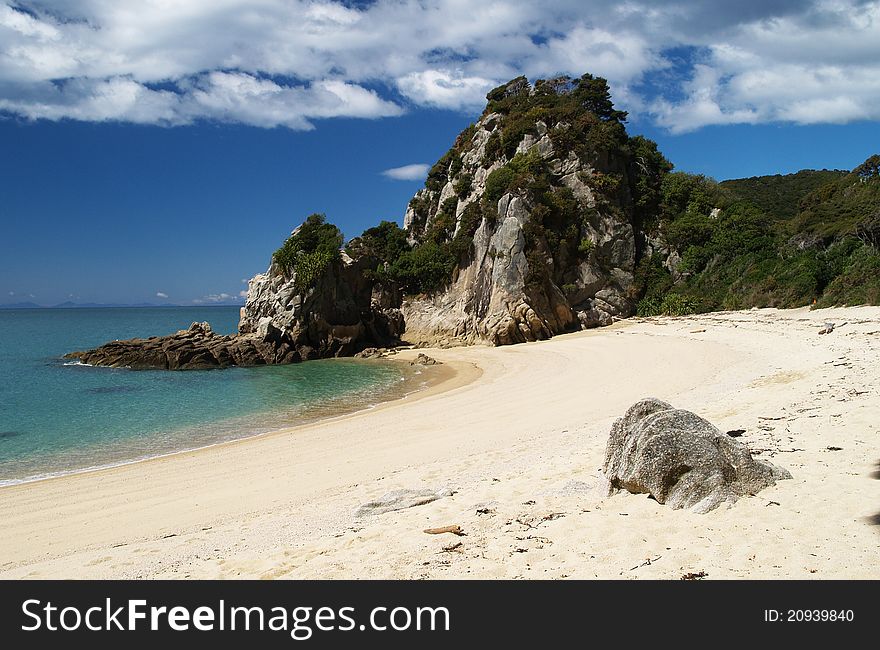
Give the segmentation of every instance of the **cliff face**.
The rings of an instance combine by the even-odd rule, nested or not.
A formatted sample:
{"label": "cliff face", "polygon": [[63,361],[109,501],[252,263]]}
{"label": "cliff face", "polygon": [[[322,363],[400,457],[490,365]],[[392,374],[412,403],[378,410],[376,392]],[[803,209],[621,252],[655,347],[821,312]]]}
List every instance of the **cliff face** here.
{"label": "cliff face", "polygon": [[[506,112],[493,110],[492,102],[475,126],[463,133],[453,150],[436,165],[424,188],[415,195],[406,213],[403,224],[415,246],[436,238],[441,219],[449,222],[441,241],[453,241],[467,228],[473,229],[471,248],[457,262],[449,287],[428,296],[408,297],[402,303],[407,341],[448,344],[482,342],[498,345],[543,339],[562,332],[608,324],[615,318],[630,316],[634,311],[633,275],[636,261],[638,220],[634,207],[631,172],[633,161],[621,126],[590,115],[586,128],[539,108],[556,100],[542,101],[540,90],[519,79],[495,91],[499,104],[515,105]],[[611,143],[599,141],[600,137],[611,138]]]}
{"label": "cliff face", "polygon": [[[548,338],[558,333],[607,324],[634,313],[634,275],[639,237],[638,189],[652,176],[644,161],[638,164],[636,150],[621,124],[626,115],[612,108],[605,82],[587,75],[579,80],[559,79],[530,85],[523,77],[490,92],[487,109],[476,123],[461,133],[451,150],[433,167],[424,187],[412,198],[404,218],[405,235],[413,249],[434,250],[451,271],[438,285],[416,291],[402,278],[382,271],[395,262],[377,255],[375,245],[348,246],[352,256],[331,265],[307,294],[301,294],[295,272],[283,273],[278,263],[251,281],[239,328],[242,335],[274,336],[285,360],[290,349],[294,360],[351,354],[368,345],[385,346],[401,336],[409,343],[451,345],[477,343],[500,345]],[[424,267],[436,262],[435,258],[420,258]]]}
{"label": "cliff face", "polygon": [[305,291],[298,288],[295,273],[286,273],[274,262],[267,272],[250,279],[246,303],[241,312],[239,331],[240,336],[252,335],[263,341],[273,341],[279,363],[340,356],[350,356],[368,346],[383,347],[397,343],[403,331],[403,318],[398,310],[384,307],[373,295],[372,284],[365,273],[371,261],[364,259],[354,261],[345,254],[339,259],[329,264],[312,287]]}

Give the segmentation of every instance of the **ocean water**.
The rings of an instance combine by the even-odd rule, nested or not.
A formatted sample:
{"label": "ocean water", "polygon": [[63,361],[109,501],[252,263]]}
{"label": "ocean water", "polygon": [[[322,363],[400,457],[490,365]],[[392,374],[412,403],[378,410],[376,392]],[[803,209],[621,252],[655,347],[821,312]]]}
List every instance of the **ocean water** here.
{"label": "ocean water", "polygon": [[188,327],[192,321],[208,321],[219,334],[235,332],[239,313],[238,307],[166,308],[48,309],[0,310],[0,485],[115,464],[211,445],[343,412],[357,410],[412,390],[418,379],[400,363],[346,359],[315,361],[285,366],[178,372],[100,368],[78,365],[62,358],[66,352],[94,347],[110,340],[166,334]]}

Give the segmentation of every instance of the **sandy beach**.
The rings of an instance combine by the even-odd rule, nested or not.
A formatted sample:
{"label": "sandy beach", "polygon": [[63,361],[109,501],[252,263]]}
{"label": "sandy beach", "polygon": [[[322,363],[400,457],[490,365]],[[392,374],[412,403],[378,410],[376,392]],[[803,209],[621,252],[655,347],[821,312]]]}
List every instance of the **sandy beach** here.
{"label": "sandy beach", "polygon": [[[478,347],[400,352],[406,360],[423,351],[446,364],[446,378],[429,390],[367,411],[220,446],[134,464],[0,489],[0,578],[679,578],[686,573],[703,573],[710,579],[763,578],[880,578],[880,439],[877,420],[880,413],[880,307],[826,310],[757,310],[672,318],[630,319],[605,328],[561,336],[548,341],[500,348]],[[603,493],[601,470],[609,427],[634,401],[650,395],[695,412],[724,430],[745,429],[742,439],[758,456],[788,469],[794,478],[705,515],[668,508],[642,495]],[[455,493],[428,504],[378,515],[356,517],[357,506],[398,488],[449,488]],[[459,524],[466,536],[424,534],[425,528]],[[817,335],[826,320],[838,326],[829,335]]]}

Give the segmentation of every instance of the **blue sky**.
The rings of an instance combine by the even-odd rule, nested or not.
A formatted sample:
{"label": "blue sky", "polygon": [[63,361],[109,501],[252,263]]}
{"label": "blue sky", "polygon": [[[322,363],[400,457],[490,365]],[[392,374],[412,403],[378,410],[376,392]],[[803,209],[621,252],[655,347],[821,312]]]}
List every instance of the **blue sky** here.
{"label": "blue sky", "polygon": [[816,168],[852,168],[880,148],[880,7],[876,2],[847,1],[793,2],[783,1],[628,3],[565,1],[542,3],[448,0],[351,3],[264,0],[258,5],[240,0],[27,2],[0,2],[0,302],[145,302],[181,304],[235,302],[246,287],[243,281],[266,268],[271,252],[309,212],[324,212],[351,237],[383,218],[400,220],[407,202],[421,184],[420,171],[446,151],[459,131],[479,116],[487,89],[522,73],[533,78],[590,72],[608,77],[617,105],[631,112],[629,130],[655,139],[677,168],[722,179]]}

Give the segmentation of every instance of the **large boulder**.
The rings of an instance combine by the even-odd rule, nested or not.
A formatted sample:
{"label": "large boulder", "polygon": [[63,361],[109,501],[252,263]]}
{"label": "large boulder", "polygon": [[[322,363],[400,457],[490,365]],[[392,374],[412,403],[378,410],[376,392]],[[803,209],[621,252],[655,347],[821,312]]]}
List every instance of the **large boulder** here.
{"label": "large boulder", "polygon": [[755,461],[746,445],[722,432],[706,420],[691,412],[674,408],[667,403],[653,398],[647,398],[636,403],[613,425],[606,449],[604,469],[611,494],[622,489],[634,493],[648,494],[661,503],[677,509],[688,508],[703,514],[724,503],[733,504],[742,496],[752,495],[782,479],[792,478],[789,472],[772,464]]}

